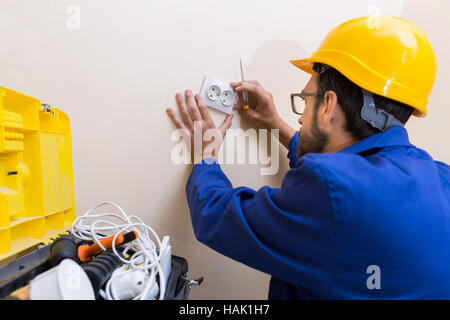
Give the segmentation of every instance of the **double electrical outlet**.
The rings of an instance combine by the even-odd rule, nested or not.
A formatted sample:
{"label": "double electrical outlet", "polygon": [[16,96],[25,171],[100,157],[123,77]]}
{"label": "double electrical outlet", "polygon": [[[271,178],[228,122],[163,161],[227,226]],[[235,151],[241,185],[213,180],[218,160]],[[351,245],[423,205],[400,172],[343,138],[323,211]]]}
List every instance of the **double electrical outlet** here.
{"label": "double electrical outlet", "polygon": [[237,103],[238,99],[238,95],[232,87],[227,83],[223,81],[217,79],[208,75],[204,77],[204,78],[200,94],[206,103],[207,106],[225,113],[231,114],[233,110],[233,106]]}

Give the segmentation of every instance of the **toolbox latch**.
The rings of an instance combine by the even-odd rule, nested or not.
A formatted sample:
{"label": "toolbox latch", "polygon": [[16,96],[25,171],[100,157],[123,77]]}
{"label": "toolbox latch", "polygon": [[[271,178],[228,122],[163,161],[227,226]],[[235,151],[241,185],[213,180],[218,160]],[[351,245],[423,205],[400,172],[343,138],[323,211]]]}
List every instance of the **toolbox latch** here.
{"label": "toolbox latch", "polygon": [[50,105],[43,103],[41,106],[41,111],[43,112],[47,112],[51,114],[52,115],[54,115],[54,111],[52,110]]}

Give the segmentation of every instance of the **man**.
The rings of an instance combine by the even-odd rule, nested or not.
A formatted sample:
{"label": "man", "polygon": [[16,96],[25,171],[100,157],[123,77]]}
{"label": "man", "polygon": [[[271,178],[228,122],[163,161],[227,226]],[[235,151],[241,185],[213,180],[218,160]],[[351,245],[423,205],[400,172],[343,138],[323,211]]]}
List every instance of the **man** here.
{"label": "man", "polygon": [[[280,141],[289,151],[290,167],[280,189],[264,187],[257,191],[245,187],[234,188],[217,163],[211,163],[218,150],[202,146],[203,153],[194,166],[186,188],[194,231],[198,240],[227,256],[271,275],[269,299],[450,299],[450,169],[446,164],[434,161],[427,153],[410,144],[404,125],[411,115],[423,116],[427,113],[426,104],[435,77],[436,63],[432,48],[425,34],[416,26],[401,18],[381,17],[375,23],[368,17],[347,21],[330,32],[319,49],[311,58],[293,61],[294,65],[313,75],[301,93],[292,95],[294,112],[300,114],[301,129],[298,133],[279,117],[270,94],[258,82],[231,83],[237,92],[247,91],[254,100],[251,109],[240,111],[258,126],[270,129],[279,129]],[[215,127],[203,100],[188,90],[184,96],[177,94],[180,117],[170,107],[167,112],[177,127],[194,134],[194,122],[198,121],[204,131]],[[232,123],[229,115],[218,129],[222,138]],[[304,100],[304,110],[295,102],[299,98]]]}

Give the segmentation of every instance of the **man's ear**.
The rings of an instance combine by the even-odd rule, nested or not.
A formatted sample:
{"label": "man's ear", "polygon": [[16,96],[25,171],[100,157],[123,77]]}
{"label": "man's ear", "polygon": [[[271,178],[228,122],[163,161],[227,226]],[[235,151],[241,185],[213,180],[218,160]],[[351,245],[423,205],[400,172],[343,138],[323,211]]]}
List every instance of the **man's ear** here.
{"label": "man's ear", "polygon": [[326,127],[329,127],[335,120],[337,116],[338,110],[338,99],[337,94],[333,91],[329,90],[331,91],[327,91],[324,95],[322,104],[321,109],[319,112],[321,113],[321,124]]}

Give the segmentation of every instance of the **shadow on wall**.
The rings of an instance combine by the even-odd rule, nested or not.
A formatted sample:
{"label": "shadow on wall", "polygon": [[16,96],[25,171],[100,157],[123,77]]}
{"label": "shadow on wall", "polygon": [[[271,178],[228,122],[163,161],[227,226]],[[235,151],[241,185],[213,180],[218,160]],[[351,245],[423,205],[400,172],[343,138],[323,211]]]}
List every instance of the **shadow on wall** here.
{"label": "shadow on wall", "polygon": [[[296,115],[291,112],[289,96],[291,92],[300,92],[310,77],[291,65],[289,61],[293,59],[307,56],[305,50],[296,42],[285,40],[273,40],[266,43],[257,49],[248,66],[244,66],[246,78],[257,80],[269,91],[273,93],[277,108],[281,116],[295,128],[299,128]],[[172,240],[186,244],[193,245],[197,244],[190,221],[189,209],[179,203],[186,203],[185,185],[192,167],[188,165],[183,168],[179,168],[180,180],[184,182],[175,188],[168,198],[177,200],[167,201],[162,209],[166,214],[160,216],[160,231],[165,234],[178,235]],[[260,165],[251,165],[247,164],[241,165],[234,164],[222,166],[235,187],[240,184],[255,188],[262,187],[261,183],[275,188],[281,186],[282,179],[289,169],[288,161],[286,157],[286,151],[281,147],[279,151],[279,162],[280,166],[277,175],[260,177]],[[244,131],[254,126],[241,116],[241,127]],[[270,139],[264,151],[270,150]],[[186,208],[186,212],[179,212],[179,208]],[[248,147],[246,151],[246,159],[248,159]]]}
{"label": "shadow on wall", "polygon": [[[245,78],[248,80],[257,80],[265,89],[273,94],[276,106],[280,116],[296,129],[299,129],[298,118],[291,110],[290,101],[290,93],[301,91],[309,79],[309,75],[300,71],[292,65],[289,61],[296,58],[305,57],[309,54],[296,42],[288,40],[272,40],[265,43],[258,48],[247,66],[244,66]],[[264,180],[264,184],[274,187],[279,187],[283,178],[289,167],[284,148],[280,146],[279,153],[279,169],[276,175],[269,176]],[[244,166],[233,166],[234,171],[239,170],[244,177],[250,177],[250,174],[259,175],[259,169],[246,165]],[[246,111],[240,111],[241,123],[241,127],[244,131],[254,127],[241,113]],[[270,153],[270,140],[267,141],[266,150]]]}
{"label": "shadow on wall", "polygon": [[445,142],[443,142],[442,138],[448,137],[448,132],[447,125],[450,120],[450,109],[448,106],[447,97],[449,86],[448,82],[450,71],[450,38],[448,31],[450,28],[450,22],[447,15],[450,11],[450,1],[446,0],[432,1],[432,4],[426,4],[420,0],[406,0],[403,10],[402,16],[416,24],[423,29],[429,38],[433,46],[437,59],[438,68],[435,83],[429,101],[429,112],[426,118],[421,119],[413,118],[408,122],[408,127],[412,142],[418,146],[423,147],[436,159],[446,162],[450,162],[450,150],[443,147]]}

